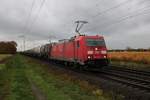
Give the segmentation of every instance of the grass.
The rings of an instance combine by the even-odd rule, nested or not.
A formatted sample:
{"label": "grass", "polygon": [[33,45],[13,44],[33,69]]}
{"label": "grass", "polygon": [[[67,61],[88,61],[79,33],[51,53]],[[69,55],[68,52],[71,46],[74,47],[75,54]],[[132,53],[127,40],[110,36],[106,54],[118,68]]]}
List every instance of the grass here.
{"label": "grass", "polygon": [[3,70],[5,68],[5,64],[0,64],[0,70]]}
{"label": "grass", "polygon": [[[28,61],[30,62],[30,66],[31,68],[28,67],[27,75],[29,76],[30,80],[31,80],[45,93],[48,99],[49,100],[106,100],[102,95],[101,91],[98,90],[93,92],[95,93],[89,92],[83,89],[80,85],[80,83],[75,83],[77,82],[70,81],[62,75],[61,74],[61,78],[57,73],[57,75],[48,71],[48,69],[44,69],[45,65],[38,65],[40,64],[33,62],[35,61]],[[71,80],[70,77],[69,79]]]}
{"label": "grass", "polygon": [[29,59],[27,56],[26,58],[24,57],[19,55],[15,55],[14,57],[10,59],[4,64],[0,64],[0,100],[36,100],[36,96],[33,90],[32,89],[32,84],[33,84],[39,89],[36,89],[42,93],[42,96],[45,96],[47,100],[106,100],[103,96],[103,91],[94,88],[90,86],[87,82],[77,81],[71,81],[72,79],[65,74],[61,76],[59,72],[59,74],[50,73],[50,72],[44,64],[35,62],[33,59]]}
{"label": "grass", "polygon": [[53,100],[61,100],[59,99],[64,100],[71,100],[71,98],[59,90],[60,89],[55,88],[54,84],[51,83],[53,82],[55,80],[51,80],[52,82],[50,83],[46,82],[43,78],[44,77],[40,77],[42,76],[37,74],[37,73],[30,70],[30,72],[28,72],[29,77],[30,75],[30,81],[31,79],[33,83],[37,85],[35,86],[38,86],[46,96],[47,96],[48,100],[52,99]]}
{"label": "grass", "polygon": [[24,72],[25,67],[19,56],[15,56],[14,58],[9,60],[5,65],[5,69],[4,67],[2,71],[1,69],[1,74],[0,79],[1,77],[0,83],[3,85],[0,85],[1,90],[2,88],[0,95],[1,93],[1,95],[3,99],[4,100],[35,100],[32,94],[32,90],[31,90],[29,82],[25,74],[25,70]]}
{"label": "grass", "polygon": [[6,66],[4,64],[0,64],[0,100],[4,100],[4,97],[5,99],[8,94],[9,96],[9,87],[10,83],[9,85],[10,81],[10,74],[6,73],[9,71],[6,70]]}
{"label": "grass", "polygon": [[150,52],[111,52],[108,54],[111,60],[116,61],[122,61],[133,62],[145,64],[150,64]]}

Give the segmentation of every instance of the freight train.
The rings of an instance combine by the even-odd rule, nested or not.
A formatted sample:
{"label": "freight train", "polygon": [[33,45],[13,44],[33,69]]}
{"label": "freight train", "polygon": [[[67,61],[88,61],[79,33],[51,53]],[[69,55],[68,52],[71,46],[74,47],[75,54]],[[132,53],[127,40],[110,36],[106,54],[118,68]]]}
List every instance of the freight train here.
{"label": "freight train", "polygon": [[33,56],[49,59],[50,60],[62,62],[66,64],[72,64],[76,65],[77,64],[83,67],[84,66],[92,68],[96,67],[100,68],[109,64],[109,62],[107,56],[107,52],[106,43],[105,45],[104,37],[99,35],[92,36],[82,35],[78,35],[80,36],[75,36],[70,39],[59,40],[59,42],[55,43],[51,43],[41,46],[25,51],[24,53],[28,55]]}

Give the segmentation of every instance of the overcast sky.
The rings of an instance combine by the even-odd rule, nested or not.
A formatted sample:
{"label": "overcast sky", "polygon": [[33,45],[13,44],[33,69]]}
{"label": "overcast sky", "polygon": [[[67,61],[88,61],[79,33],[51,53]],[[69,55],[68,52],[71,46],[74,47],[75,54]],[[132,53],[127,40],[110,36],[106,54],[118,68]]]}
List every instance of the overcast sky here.
{"label": "overcast sky", "polygon": [[76,26],[74,22],[77,20],[85,20],[89,22],[89,23],[85,25],[81,31],[83,34],[94,35],[98,34],[100,35],[104,35],[108,49],[123,49],[129,46],[135,48],[150,48],[150,0],[45,0],[44,4],[41,6],[43,0],[1,0],[0,7],[0,41],[5,40],[12,40],[17,41],[20,50],[22,42],[20,37],[18,36],[22,35],[26,35],[26,44],[27,48],[31,48],[31,47],[46,43],[50,39],[54,40],[68,38],[75,35],[74,30]]}

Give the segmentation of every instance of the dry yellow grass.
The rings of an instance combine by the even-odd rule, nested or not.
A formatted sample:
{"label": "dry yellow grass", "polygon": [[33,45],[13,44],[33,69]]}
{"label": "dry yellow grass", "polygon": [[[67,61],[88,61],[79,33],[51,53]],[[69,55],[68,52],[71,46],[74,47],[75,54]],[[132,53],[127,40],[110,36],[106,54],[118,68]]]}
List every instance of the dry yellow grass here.
{"label": "dry yellow grass", "polygon": [[111,60],[127,61],[133,62],[137,62],[146,64],[150,64],[150,52],[130,52],[124,51],[126,52],[110,52],[108,55]]}
{"label": "dry yellow grass", "polygon": [[10,54],[0,54],[0,61],[2,61],[2,60],[11,56],[13,55]]}

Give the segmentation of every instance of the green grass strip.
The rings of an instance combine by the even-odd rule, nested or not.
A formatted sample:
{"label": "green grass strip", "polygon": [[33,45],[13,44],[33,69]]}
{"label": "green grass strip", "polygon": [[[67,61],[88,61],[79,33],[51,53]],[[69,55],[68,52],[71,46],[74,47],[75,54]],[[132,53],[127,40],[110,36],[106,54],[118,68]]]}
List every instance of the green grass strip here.
{"label": "green grass strip", "polygon": [[7,64],[6,65],[8,66],[6,66],[8,70],[11,75],[10,93],[10,94],[7,98],[7,100],[35,100],[33,94],[32,96],[32,91],[30,85],[30,84],[25,74],[25,68],[24,64],[25,65],[21,59],[17,54],[13,59],[9,60]]}
{"label": "green grass strip", "polygon": [[36,84],[44,93],[45,94],[46,94],[48,100],[71,100],[71,98],[67,95],[60,91],[59,89],[55,88],[56,87],[52,84],[48,83],[37,73],[31,70],[28,70],[28,75],[30,79],[31,81],[32,79],[32,83],[33,81],[35,85]]}
{"label": "green grass strip", "polygon": [[3,70],[5,68],[5,64],[0,64],[0,70]]}
{"label": "green grass strip", "polygon": [[31,63],[28,63],[28,67],[27,72],[29,74],[27,74],[31,81],[32,80],[35,84],[36,82],[36,85],[40,87],[41,91],[42,89],[44,93],[45,93],[48,98],[48,100],[107,100],[102,97],[97,97],[93,95],[88,93],[89,92],[84,91],[80,88],[78,84],[75,84],[71,82],[64,81],[53,75],[52,74],[45,71],[42,65],[34,63],[35,62],[28,61]]}
{"label": "green grass strip", "polygon": [[1,64],[0,67],[0,100],[5,100],[7,96],[8,96],[10,91],[9,92],[10,88],[10,78],[11,78],[10,74],[7,69],[6,70],[5,64]]}

